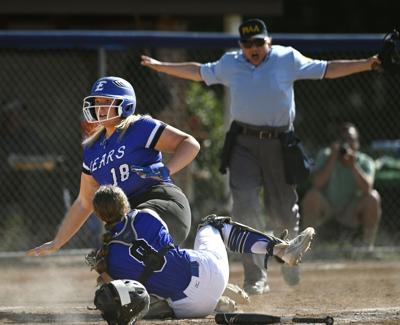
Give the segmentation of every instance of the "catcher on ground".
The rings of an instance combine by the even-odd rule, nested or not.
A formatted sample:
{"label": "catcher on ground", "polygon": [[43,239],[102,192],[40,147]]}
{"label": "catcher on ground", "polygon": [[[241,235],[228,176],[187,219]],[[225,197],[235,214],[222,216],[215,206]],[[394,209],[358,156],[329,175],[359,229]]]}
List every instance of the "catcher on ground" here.
{"label": "catcher on ground", "polygon": [[173,312],[176,318],[190,318],[207,316],[213,312],[228,283],[229,271],[227,248],[234,252],[258,254],[266,258],[274,255],[289,265],[297,265],[303,253],[308,250],[315,232],[311,226],[293,240],[287,241],[265,234],[244,225],[234,222],[230,218],[211,215],[204,218],[198,228],[193,249],[182,249],[175,245],[168,228],[160,215],[151,209],[131,210],[126,196],[120,188],[111,185],[102,186],[96,191],[93,201],[93,205],[96,215],[106,223],[107,232],[104,237],[105,242],[101,251],[86,257],[90,265],[98,271],[107,283],[112,279],[129,279],[138,281],[144,285],[148,293],[164,299]]}

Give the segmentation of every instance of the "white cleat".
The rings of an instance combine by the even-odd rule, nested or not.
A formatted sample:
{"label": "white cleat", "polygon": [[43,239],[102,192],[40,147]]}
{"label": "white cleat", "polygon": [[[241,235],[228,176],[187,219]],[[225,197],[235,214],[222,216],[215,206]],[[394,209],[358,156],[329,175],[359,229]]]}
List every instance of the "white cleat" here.
{"label": "white cleat", "polygon": [[310,248],[311,242],[315,234],[315,230],[313,227],[309,227],[304,230],[296,237],[288,242],[275,245],[274,250],[274,255],[278,256],[281,259],[286,263],[291,266],[297,265],[301,260],[302,255]]}

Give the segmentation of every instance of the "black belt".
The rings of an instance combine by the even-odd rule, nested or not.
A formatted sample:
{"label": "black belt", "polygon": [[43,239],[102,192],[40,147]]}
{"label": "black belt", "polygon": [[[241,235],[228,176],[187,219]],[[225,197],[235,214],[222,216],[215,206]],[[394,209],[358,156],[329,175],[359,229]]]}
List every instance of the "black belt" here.
{"label": "black belt", "polygon": [[255,136],[260,139],[277,139],[283,132],[282,130],[278,129],[265,129],[263,130],[251,128],[244,126],[242,128],[241,134],[252,136]]}

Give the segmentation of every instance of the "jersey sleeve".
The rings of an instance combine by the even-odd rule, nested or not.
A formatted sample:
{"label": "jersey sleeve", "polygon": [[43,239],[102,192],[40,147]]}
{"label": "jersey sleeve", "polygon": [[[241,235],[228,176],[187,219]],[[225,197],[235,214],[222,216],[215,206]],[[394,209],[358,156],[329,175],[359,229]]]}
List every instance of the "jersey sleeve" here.
{"label": "jersey sleeve", "polygon": [[292,48],[294,68],[296,77],[296,80],[305,79],[322,79],[325,74],[327,66],[327,61],[323,60],[318,60],[309,58],[305,56],[298,51]]}
{"label": "jersey sleeve", "polygon": [[91,175],[91,172],[88,166],[83,162],[82,167],[82,171],[84,174]]}
{"label": "jersey sleeve", "polygon": [[83,156],[82,169],[82,173],[89,175],[91,175],[92,174],[90,169],[89,162],[88,162],[86,157],[85,150],[83,152]]}
{"label": "jersey sleeve", "polygon": [[159,120],[148,117],[142,117],[139,121],[135,123],[134,127],[136,132],[134,136],[139,138],[138,140],[142,142],[142,143],[145,148],[154,149],[154,148],[167,125],[163,122]]}

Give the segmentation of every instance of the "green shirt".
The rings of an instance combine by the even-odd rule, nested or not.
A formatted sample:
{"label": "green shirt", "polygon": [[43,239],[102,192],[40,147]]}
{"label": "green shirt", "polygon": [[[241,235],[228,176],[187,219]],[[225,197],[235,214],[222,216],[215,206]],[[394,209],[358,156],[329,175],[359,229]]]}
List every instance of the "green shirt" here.
{"label": "green shirt", "polygon": [[[360,195],[360,192],[357,186],[352,169],[343,165],[340,160],[336,160],[330,179],[323,189],[323,192],[325,196],[332,205],[335,210],[339,210],[345,207],[355,196]],[[363,170],[365,174],[374,179],[375,173],[375,164],[372,158],[365,154],[357,151],[356,156],[356,164]],[[329,148],[324,148],[318,153],[315,166],[318,171],[326,162],[330,155],[331,149]]]}

